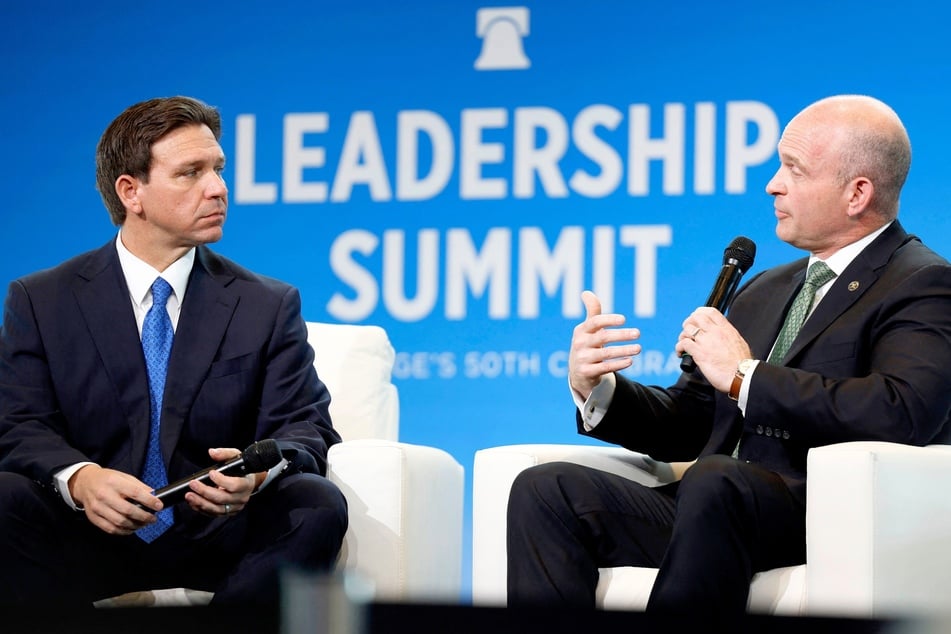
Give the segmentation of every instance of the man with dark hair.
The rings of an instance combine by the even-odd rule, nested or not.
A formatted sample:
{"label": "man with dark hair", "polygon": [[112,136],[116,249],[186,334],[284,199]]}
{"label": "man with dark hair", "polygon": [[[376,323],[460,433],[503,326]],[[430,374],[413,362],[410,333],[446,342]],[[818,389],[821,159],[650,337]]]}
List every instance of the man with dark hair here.
{"label": "man with dark hair", "polygon": [[[275,604],[279,596],[278,575],[284,565],[324,571],[334,566],[347,526],[346,498],[325,478],[327,449],[341,440],[329,418],[330,395],[315,373],[298,291],[285,283],[254,274],[206,247],[222,237],[227,205],[219,112],[193,98],[175,97],[148,100],[126,109],[104,132],[97,148],[97,186],[119,232],[105,246],[10,283],[0,329],[0,563],[0,601],[16,605],[58,602],[78,606],[129,591],[181,586],[213,592],[216,604]],[[192,480],[183,502],[166,509],[153,491],[213,464],[233,459],[246,447],[265,438],[278,442],[281,461],[266,471],[237,477],[212,471],[209,484]]]}
{"label": "man with dark hair", "polygon": [[669,461],[687,463],[681,481],[650,489],[615,475],[575,465],[552,463],[525,470],[514,482],[508,508],[508,588],[510,603],[555,603],[594,607],[600,567],[639,566],[659,569],[647,607],[648,612],[695,617],[715,631],[734,631],[746,608],[751,578],[757,571],[805,563],[806,456],[811,447],[853,440],[879,440],[920,445],[951,442],[951,265],[904,230],[897,220],[899,195],[910,166],[911,148],[905,128],[891,108],[870,96],[842,95],[815,102],[791,120],[778,143],[780,166],[765,190],[773,196],[778,238],[808,253],[808,257],[755,275],[738,293],[727,318],[713,307],[700,307],[685,319],[675,350],[691,356],[700,372],[684,374],[669,388],[637,384],[620,374],[640,351],[636,328],[625,328],[622,314],[602,314],[599,299],[588,291],[583,294],[588,317],[574,329],[569,356],[569,374],[579,432]]}

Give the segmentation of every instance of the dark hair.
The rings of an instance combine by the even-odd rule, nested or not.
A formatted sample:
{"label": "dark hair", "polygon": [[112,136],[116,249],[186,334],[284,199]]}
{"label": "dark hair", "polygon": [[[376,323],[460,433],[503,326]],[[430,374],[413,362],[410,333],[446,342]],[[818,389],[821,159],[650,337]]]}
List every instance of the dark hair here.
{"label": "dark hair", "polygon": [[96,153],[96,170],[97,188],[114,224],[122,225],[126,218],[126,209],[115,190],[115,184],[120,175],[127,174],[148,183],[152,159],[151,146],[173,130],[190,125],[206,125],[218,140],[221,134],[221,118],[217,109],[190,97],[177,96],[165,98],[156,98],[138,103],[128,108],[112,121],[100,138]]}

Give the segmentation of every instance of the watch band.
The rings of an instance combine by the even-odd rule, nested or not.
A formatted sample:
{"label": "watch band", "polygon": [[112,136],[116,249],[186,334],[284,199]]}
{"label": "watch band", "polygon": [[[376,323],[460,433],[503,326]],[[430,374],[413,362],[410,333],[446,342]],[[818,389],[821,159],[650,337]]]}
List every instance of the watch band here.
{"label": "watch band", "polygon": [[745,375],[737,370],[733,378],[728,394],[729,398],[734,401],[738,401],[741,387]]}
{"label": "watch band", "polygon": [[729,398],[734,401],[738,401],[742,385],[746,375],[750,373],[755,366],[756,361],[752,359],[743,359],[738,363],[737,368],[728,393]]}

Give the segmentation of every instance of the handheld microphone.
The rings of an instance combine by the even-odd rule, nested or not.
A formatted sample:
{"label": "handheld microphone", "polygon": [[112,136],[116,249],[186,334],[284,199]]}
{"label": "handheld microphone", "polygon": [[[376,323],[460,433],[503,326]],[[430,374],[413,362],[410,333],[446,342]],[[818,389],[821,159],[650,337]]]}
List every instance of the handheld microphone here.
{"label": "handheld microphone", "polygon": [[183,500],[186,492],[190,490],[187,484],[193,480],[198,480],[207,485],[214,486],[208,474],[213,470],[229,476],[237,476],[266,471],[277,465],[283,457],[276,440],[272,439],[266,439],[254,443],[249,446],[237,457],[223,463],[219,463],[159,489],[154,492],[155,496],[160,498],[166,508]]}
{"label": "handheld microphone", "polygon": [[[742,276],[753,265],[756,249],[754,241],[742,236],[738,236],[724,249],[723,264],[705,306],[717,308],[720,312],[725,314],[731,303]],[[681,360],[680,369],[685,372],[693,372],[697,366],[690,355],[684,354]]]}

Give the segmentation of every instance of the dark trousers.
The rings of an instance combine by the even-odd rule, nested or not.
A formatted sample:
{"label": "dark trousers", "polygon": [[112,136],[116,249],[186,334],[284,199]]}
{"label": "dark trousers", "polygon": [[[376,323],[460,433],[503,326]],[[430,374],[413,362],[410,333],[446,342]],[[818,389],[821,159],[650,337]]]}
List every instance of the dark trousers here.
{"label": "dark trousers", "polygon": [[182,511],[174,526],[149,545],[135,536],[110,536],[88,522],[84,513],[72,511],[58,495],[17,474],[0,472],[0,604],[87,607],[95,600],[127,592],[180,586],[215,592],[214,604],[277,605],[280,593],[279,580],[281,569],[292,566],[311,572],[333,569],[348,525],[346,500],[338,488],[320,475],[295,473],[276,480],[254,496],[242,511],[227,518],[213,519]]}
{"label": "dark trousers", "polygon": [[660,568],[647,607],[647,612],[689,615],[725,625],[744,616],[753,572],[805,562],[805,500],[795,495],[777,474],[720,454],[702,458],[688,470],[681,482],[652,489],[612,474],[568,463],[550,463],[524,470],[514,482],[508,504],[508,604],[570,605],[594,608],[599,567],[631,566]]}

